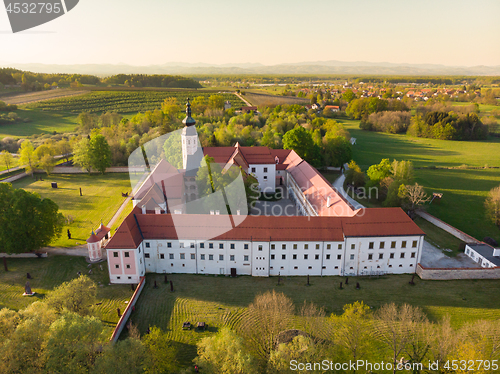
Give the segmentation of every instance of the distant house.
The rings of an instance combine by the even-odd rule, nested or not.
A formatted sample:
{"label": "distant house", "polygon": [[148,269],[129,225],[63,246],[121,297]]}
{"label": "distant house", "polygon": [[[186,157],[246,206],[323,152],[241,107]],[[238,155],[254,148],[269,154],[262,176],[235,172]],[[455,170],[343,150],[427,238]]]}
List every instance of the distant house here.
{"label": "distant house", "polygon": [[316,103],[311,105],[312,109],[319,110],[321,108],[320,104]]}
{"label": "distant house", "polygon": [[245,107],[241,107],[241,112],[248,113],[253,112],[251,111],[256,112],[257,112],[257,108],[258,109],[256,106],[243,106]]}
{"label": "distant house", "polygon": [[227,100],[224,104],[224,110],[227,110],[231,108],[231,103],[228,101]]}
{"label": "distant house", "polygon": [[307,105],[305,106],[306,110],[310,110],[314,108],[313,107],[312,105]]}
{"label": "distant house", "polygon": [[338,112],[340,111],[340,107],[339,106],[327,105],[326,107],[325,105],[325,109],[330,110],[333,112]]}
{"label": "distant house", "polygon": [[465,254],[482,267],[485,268],[491,268],[500,267],[500,248],[494,248],[488,244],[482,243],[477,244],[467,244],[465,250]]}

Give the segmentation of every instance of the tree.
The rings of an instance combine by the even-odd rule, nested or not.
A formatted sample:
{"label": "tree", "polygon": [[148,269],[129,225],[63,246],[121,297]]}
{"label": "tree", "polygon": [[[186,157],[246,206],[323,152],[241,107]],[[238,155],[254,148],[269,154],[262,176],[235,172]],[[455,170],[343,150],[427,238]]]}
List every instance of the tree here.
{"label": "tree", "polygon": [[70,156],[72,152],[72,149],[70,144],[68,140],[64,139],[63,139],[56,143],[56,149],[58,154],[63,156],[66,161],[69,161]]}
{"label": "tree", "polygon": [[346,170],[345,175],[346,180],[348,183],[352,183],[355,187],[359,187],[364,185],[365,183],[365,176],[361,169],[354,160],[351,160],[348,165],[348,169]]}
{"label": "tree", "polygon": [[367,175],[371,181],[375,184],[379,184],[383,179],[391,175],[392,173],[392,167],[391,162],[387,159],[382,159],[382,161],[378,164],[372,165],[368,168],[367,173]]}
{"label": "tree", "polygon": [[178,363],[176,357],[176,350],[172,343],[172,342],[168,335],[159,328],[155,326],[151,328],[150,333],[144,336],[143,343],[148,353],[148,358],[145,373],[155,374],[158,373],[170,373],[175,372],[178,368]]}
{"label": "tree", "polygon": [[279,333],[285,330],[290,322],[294,312],[294,306],[292,300],[282,293],[277,293],[273,290],[257,296],[248,308],[248,314],[247,321],[242,327],[243,335],[252,349],[262,361],[267,362],[272,351],[275,347],[276,339]]}
{"label": "tree", "polygon": [[147,358],[147,352],[145,347],[141,340],[130,337],[124,340],[120,340],[115,343],[108,343],[104,348],[103,352],[96,360],[93,371],[90,373],[97,374],[124,374],[122,373],[137,374],[144,373],[146,370]]}
{"label": "tree", "polygon": [[291,363],[294,359],[297,362],[314,362],[318,355],[315,345],[311,338],[301,335],[295,336],[291,342],[279,344],[276,350],[273,350],[270,355],[267,373],[280,374],[290,373]]}
{"label": "tree", "polygon": [[178,169],[183,169],[183,163],[181,131],[175,131],[170,133],[164,143],[163,148],[163,152],[165,156],[165,160],[173,166]]}
{"label": "tree", "polygon": [[294,128],[295,129],[290,130],[284,134],[283,139],[283,149],[292,149],[302,158],[314,165],[318,165],[320,156],[320,150],[318,146],[314,144],[312,134],[303,127],[299,125]]}
{"label": "tree", "polygon": [[370,308],[362,302],[357,301],[352,304],[348,304],[343,307],[344,312],[339,321],[338,327],[335,334],[336,342],[345,350],[349,352],[349,359],[355,361],[366,355],[368,345],[371,327],[371,320],[372,318]]}
{"label": "tree", "polygon": [[398,196],[403,199],[403,205],[407,208],[412,212],[414,212],[421,206],[430,200],[430,198],[426,193],[423,187],[415,183],[415,185],[406,185],[399,189]]}
{"label": "tree", "polygon": [[227,327],[223,327],[216,335],[200,340],[197,345],[197,356],[194,361],[202,370],[203,372],[217,374],[236,374],[257,373],[255,359],[246,351],[243,339]]}
{"label": "tree", "polygon": [[405,304],[398,307],[395,303],[383,305],[377,312],[377,321],[375,324],[377,334],[381,342],[391,353],[391,360],[393,364],[393,373],[396,373],[396,362],[399,356],[407,346],[411,339],[412,334],[416,324],[422,323],[428,321],[421,309]]}
{"label": "tree", "polygon": [[0,183],[0,243],[2,243],[2,251],[9,253],[20,253],[34,251],[49,244],[54,239],[60,236],[62,230],[64,219],[63,215],[58,212],[58,206],[51,200],[46,198],[42,199],[38,194],[21,189],[14,189],[11,184],[5,183]]}
{"label": "tree", "polygon": [[8,172],[9,172],[14,162],[14,159],[10,152],[9,152],[6,150],[5,150],[0,153],[0,160],[5,167],[6,167]]}
{"label": "tree", "polygon": [[350,142],[344,137],[331,137],[325,136],[323,143],[324,145],[324,157],[326,166],[342,167],[347,163],[351,161],[352,157],[352,146]]}
{"label": "tree", "polygon": [[165,116],[170,120],[173,120],[177,115],[180,112],[181,108],[177,100],[177,98],[173,97],[167,97],[162,104],[162,111]]}
{"label": "tree", "polygon": [[352,90],[353,89],[347,89],[342,95],[343,100],[347,101],[349,103],[355,99],[356,97],[356,96]]}
{"label": "tree", "polygon": [[208,106],[213,109],[223,109],[225,101],[223,96],[221,95],[211,95],[208,100]]}
{"label": "tree", "polygon": [[89,148],[90,160],[92,167],[104,174],[106,170],[111,164],[111,150],[109,145],[104,136],[100,134],[92,134],[89,144]]}
{"label": "tree", "polygon": [[496,225],[500,228],[500,186],[498,186],[489,191],[488,195],[485,201],[485,205],[487,217]]}
{"label": "tree", "polygon": [[45,367],[48,372],[57,373],[87,373],[92,368],[102,341],[107,338],[103,334],[104,327],[101,321],[97,317],[83,316],[73,313],[66,313],[56,320],[50,327],[48,336],[45,343],[44,355],[46,363]]}
{"label": "tree", "polygon": [[78,127],[78,131],[83,134],[88,134],[92,131],[91,130],[97,127],[97,116],[93,114],[87,112],[83,112],[78,115],[77,119]]}
{"label": "tree", "polygon": [[55,288],[47,297],[46,302],[49,306],[60,312],[67,311],[83,315],[87,315],[90,313],[92,304],[94,304],[96,299],[96,285],[91,279],[86,276],[80,276]]}
{"label": "tree", "polygon": [[54,157],[55,153],[55,149],[51,146],[47,144],[42,144],[35,149],[34,156],[35,160],[37,160],[37,166],[43,170],[49,175],[52,171],[55,165],[55,161]]}
{"label": "tree", "polygon": [[90,151],[90,140],[86,137],[74,144],[73,150],[73,162],[84,170],[86,170],[90,175],[92,167],[92,161]]}
{"label": "tree", "polygon": [[19,152],[20,154],[20,165],[26,165],[25,169],[27,174],[31,174],[34,172],[36,165],[36,160],[34,152],[34,148],[31,142],[27,140],[26,140],[21,143],[21,147]]}

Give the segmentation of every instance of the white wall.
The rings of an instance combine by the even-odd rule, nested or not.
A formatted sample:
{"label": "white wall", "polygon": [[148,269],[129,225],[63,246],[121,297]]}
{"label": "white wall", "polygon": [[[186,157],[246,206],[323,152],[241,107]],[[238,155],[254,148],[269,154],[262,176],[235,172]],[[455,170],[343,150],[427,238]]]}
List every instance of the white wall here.
{"label": "white wall", "polygon": [[[250,164],[247,173],[252,174],[256,177],[259,182],[259,187],[262,192],[274,193],[276,188],[276,164]],[[267,168],[267,172],[263,171]],[[267,180],[264,178],[267,177]],[[252,170],[255,169],[255,171]]]}

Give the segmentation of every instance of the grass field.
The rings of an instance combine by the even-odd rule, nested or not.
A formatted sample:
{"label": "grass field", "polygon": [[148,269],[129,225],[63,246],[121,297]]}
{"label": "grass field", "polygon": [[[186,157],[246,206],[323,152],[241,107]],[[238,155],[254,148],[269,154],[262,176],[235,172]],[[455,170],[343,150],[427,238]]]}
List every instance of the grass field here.
{"label": "grass field", "polygon": [[428,193],[440,192],[444,194],[440,204],[433,204],[427,207],[428,212],[480,240],[487,236],[500,240],[500,230],[487,220],[485,216],[484,201],[489,191],[500,184],[500,169],[433,169],[428,167],[458,167],[464,164],[477,167],[491,166],[500,167],[500,138],[491,138],[487,141],[450,141],[409,137],[405,135],[398,135],[364,131],[359,128],[359,121],[339,119],[357,141],[353,149],[353,158],[364,171],[371,165],[378,163],[384,158],[403,160],[411,160],[416,168],[415,173],[416,182],[424,186]]}
{"label": "grass field", "polygon": [[[69,256],[50,256],[42,259],[8,259],[8,272],[4,272],[3,265],[0,274],[0,309],[7,307],[16,310],[23,309],[33,302],[42,299],[52,290],[64,282],[76,278],[78,270],[89,276],[96,284],[100,283],[97,288],[97,304],[94,310],[95,314],[103,321],[110,335],[119,319],[117,313],[117,308],[124,310],[127,304],[124,302],[129,300],[133,293],[129,285],[109,285],[107,262],[102,263],[103,271],[97,263],[92,265],[92,274],[88,275],[88,265],[83,257]],[[28,271],[33,278],[30,282],[31,288],[36,293],[34,297],[22,297],[26,280],[26,275]]]}
{"label": "grass field", "polygon": [[13,104],[17,105],[24,104],[46,100],[51,99],[72,96],[79,95],[86,92],[81,90],[65,89],[56,89],[54,90],[43,91],[33,92],[25,92],[3,98],[2,102],[3,101],[8,104]]}
{"label": "grass field", "polygon": [[251,92],[245,91],[245,95],[243,97],[253,105],[255,106],[268,105],[298,104],[301,105],[307,104],[311,101],[309,99],[293,97],[291,96],[282,96],[272,95],[261,93]]}
{"label": "grass field", "polygon": [[[61,213],[65,216],[72,216],[74,220],[71,224],[64,226],[61,237],[52,242],[51,246],[69,247],[85,243],[86,239],[90,236],[91,230],[97,228],[101,221],[106,225],[126,198],[121,197],[121,192],[130,192],[130,186],[129,175],[125,173],[110,173],[105,175],[94,175],[80,174],[43,176],[43,181],[34,181],[32,177],[27,177],[13,183],[14,188],[20,188],[37,193],[42,197],[51,199],[58,204]],[[52,189],[50,182],[58,182],[58,189]],[[71,231],[72,239],[67,239],[67,228]],[[80,186],[84,195],[80,198],[79,191]]]}
{"label": "grass field", "polygon": [[[341,291],[337,285],[346,278],[336,277],[311,277],[311,287],[306,287],[306,277],[296,277],[282,278],[283,285],[277,287],[277,277],[261,278],[246,276],[235,278],[195,275],[169,275],[168,279],[173,281],[175,292],[170,293],[170,287],[164,284],[162,275],[148,275],[146,285],[139,299],[131,318],[143,334],[149,326],[157,326],[167,331],[171,339],[178,343],[180,363],[187,366],[196,355],[196,343],[199,339],[211,335],[220,327],[227,326],[237,329],[246,317],[246,309],[256,295],[274,289],[285,294],[292,299],[298,308],[306,300],[325,308],[328,313],[341,314],[343,305],[362,300],[374,309],[388,302],[406,303],[423,308],[432,321],[439,321],[444,315],[450,315],[452,324],[457,327],[468,321],[479,319],[500,319],[500,300],[497,296],[500,289],[500,282],[492,280],[470,281],[428,281],[416,280],[416,286],[409,286],[410,275],[398,275],[375,278],[357,278],[361,286],[359,291],[352,282]],[[194,323],[204,320],[209,326],[209,331],[203,332],[182,330],[182,323],[187,321]],[[160,288],[154,289],[153,285],[155,278]]]}
{"label": "grass field", "polygon": [[77,125],[76,119],[78,115],[65,113],[48,113],[38,110],[18,109],[16,112],[20,118],[29,118],[31,122],[21,122],[4,125],[0,125],[0,139],[7,137],[21,138],[30,136],[34,134],[51,133],[55,132],[62,133],[70,132],[74,131]]}

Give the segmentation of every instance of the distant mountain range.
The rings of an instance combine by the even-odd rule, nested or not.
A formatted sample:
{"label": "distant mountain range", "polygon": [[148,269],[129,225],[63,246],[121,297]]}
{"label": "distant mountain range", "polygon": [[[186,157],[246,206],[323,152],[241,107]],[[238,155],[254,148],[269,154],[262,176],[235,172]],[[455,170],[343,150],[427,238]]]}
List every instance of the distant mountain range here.
{"label": "distant mountain range", "polygon": [[419,64],[357,61],[353,62],[331,60],[329,61],[321,61],[294,63],[287,63],[269,66],[257,63],[236,63],[218,64],[171,62],[159,65],[137,66],[122,64],[87,64],[65,65],[30,63],[10,63],[0,62],[0,67],[12,67],[33,72],[48,73],[68,73],[89,74],[101,76],[107,76],[117,74],[161,74],[184,75],[195,75],[199,76],[221,74],[247,75],[254,74],[343,74],[362,75],[452,75],[479,76],[491,75],[495,76],[500,75],[500,66],[449,66],[434,64]]}

